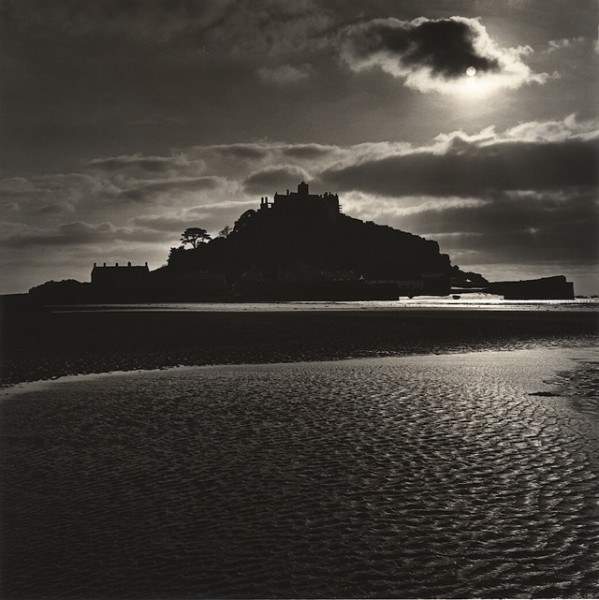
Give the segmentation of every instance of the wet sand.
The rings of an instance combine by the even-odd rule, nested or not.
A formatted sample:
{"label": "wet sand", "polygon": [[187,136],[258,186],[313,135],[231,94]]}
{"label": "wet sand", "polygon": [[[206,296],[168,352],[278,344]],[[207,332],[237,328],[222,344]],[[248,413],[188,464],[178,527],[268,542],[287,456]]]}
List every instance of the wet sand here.
{"label": "wet sand", "polygon": [[231,364],[338,359],[356,357],[532,347],[536,345],[596,343],[599,338],[599,320],[596,312],[492,310],[365,310],[332,310],[312,312],[119,312],[55,313],[47,311],[0,309],[0,385],[72,374],[169,367],[179,365]]}
{"label": "wet sand", "polygon": [[539,348],[523,350],[267,365],[202,367],[84,377],[24,385],[2,392],[1,411],[4,485],[3,514],[2,598],[388,597],[415,598],[444,597],[598,597],[599,589],[598,373],[599,353],[595,348]]}

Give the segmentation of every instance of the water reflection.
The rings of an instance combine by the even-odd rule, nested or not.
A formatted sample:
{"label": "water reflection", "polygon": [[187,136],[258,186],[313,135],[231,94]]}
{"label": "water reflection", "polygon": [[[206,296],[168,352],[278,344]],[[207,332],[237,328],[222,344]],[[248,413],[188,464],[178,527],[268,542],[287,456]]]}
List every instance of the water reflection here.
{"label": "water reflection", "polygon": [[[6,597],[190,598],[207,597],[597,597],[599,561],[592,549],[599,541],[596,417],[598,350],[571,349],[500,352],[310,363],[193,368],[57,381],[5,399],[1,404],[5,463],[4,582]],[[530,395],[550,388],[556,396]]]}
{"label": "water reflection", "polygon": [[267,312],[312,311],[390,310],[407,309],[448,309],[530,311],[546,310],[591,311],[599,311],[599,298],[579,298],[572,300],[505,300],[501,297],[490,294],[464,294],[456,298],[452,297],[425,296],[410,298],[401,298],[396,301],[312,301],[290,302],[190,303],[159,303],[104,305],[58,305],[53,307],[53,312],[128,311],[162,311],[215,312]]}

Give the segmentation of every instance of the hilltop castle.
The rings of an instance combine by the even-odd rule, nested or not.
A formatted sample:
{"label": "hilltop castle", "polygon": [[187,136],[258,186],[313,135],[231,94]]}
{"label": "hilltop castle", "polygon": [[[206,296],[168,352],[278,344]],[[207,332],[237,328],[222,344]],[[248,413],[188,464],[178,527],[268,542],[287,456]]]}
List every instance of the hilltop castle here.
{"label": "hilltop castle", "polygon": [[299,211],[326,214],[333,216],[341,212],[338,195],[327,192],[321,195],[309,193],[309,185],[302,181],[297,187],[297,192],[291,192],[287,190],[286,195],[275,193],[273,202],[269,202],[267,197],[261,198],[260,210],[272,209],[287,211]]}
{"label": "hilltop castle", "polygon": [[349,295],[375,297],[380,296],[397,298],[400,294],[411,295],[418,293],[449,294],[449,257],[440,253],[437,243],[390,227],[367,223],[343,214],[338,195],[330,193],[311,194],[308,183],[301,182],[295,192],[287,190],[285,194],[275,193],[272,201],[261,196],[259,208],[245,211],[235,223],[231,233],[226,239],[216,239],[193,250],[172,249],[168,265],[173,272],[203,272],[223,273],[236,291],[244,291],[253,297],[292,298],[322,298]]}

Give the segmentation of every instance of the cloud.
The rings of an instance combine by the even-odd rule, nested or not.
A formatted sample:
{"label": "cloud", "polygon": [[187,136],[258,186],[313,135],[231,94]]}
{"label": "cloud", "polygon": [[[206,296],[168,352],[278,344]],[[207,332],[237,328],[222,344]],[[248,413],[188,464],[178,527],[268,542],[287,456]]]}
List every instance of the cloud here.
{"label": "cloud", "polygon": [[[218,173],[220,176],[242,181],[261,170],[283,165],[298,167],[308,172],[317,164],[321,169],[323,165],[332,165],[348,155],[348,149],[338,146],[314,144],[294,144],[279,142],[261,142],[238,144],[194,146],[188,150],[188,155],[206,164],[206,172]],[[261,194],[269,190],[261,190]]]}
{"label": "cloud", "polygon": [[[283,166],[287,168],[296,167],[301,170],[300,175],[308,174],[310,178],[328,167],[354,164],[362,161],[411,151],[412,145],[402,142],[389,142],[363,143],[349,146],[331,145],[313,143],[307,144],[297,144],[266,141],[262,142],[239,144],[195,146],[187,151],[187,156],[203,162],[206,167],[206,172],[217,173],[221,176],[242,181],[260,171]],[[268,188],[256,193],[268,193]]]}
{"label": "cloud", "polygon": [[442,213],[450,209],[461,208],[472,208],[477,209],[490,201],[477,198],[449,197],[442,198],[425,196],[415,196],[403,198],[401,203],[395,199],[356,192],[343,193],[343,206],[345,212],[361,219],[398,223],[406,219],[418,219],[420,214]]}
{"label": "cloud", "polygon": [[584,36],[580,36],[575,38],[565,38],[548,41],[548,46],[546,50],[546,53],[550,54],[557,51],[565,49],[571,49],[584,44],[588,41]]}
{"label": "cloud", "polygon": [[[494,139],[500,140],[524,142],[543,142],[552,143],[573,140],[585,141],[599,138],[599,121],[594,119],[578,121],[574,113],[561,120],[535,121],[524,122],[509,128],[500,135],[495,134],[494,128],[488,128],[481,133],[487,133],[487,142],[492,143]],[[440,135],[437,140],[449,137]]]}
{"label": "cloud", "polygon": [[121,195],[126,198],[138,202],[149,202],[160,196],[171,196],[176,194],[202,192],[203,191],[216,189],[219,185],[219,178],[210,176],[202,177],[174,178],[145,182],[137,182],[134,186],[121,190]]}
{"label": "cloud", "polygon": [[0,206],[4,212],[19,220],[39,219],[42,214],[46,220],[54,215],[58,217],[62,214],[75,213],[95,202],[110,202],[119,192],[119,188],[105,178],[95,176],[90,173],[56,173],[25,177],[17,177],[0,179]]}
{"label": "cloud", "polygon": [[171,217],[167,215],[150,215],[146,216],[133,218],[130,225],[159,232],[167,232],[171,233],[181,232],[188,227],[190,222],[189,217],[185,216]]}
{"label": "cloud", "polygon": [[94,2],[61,0],[3,0],[0,10],[0,16],[10,27],[35,39],[59,37],[72,40],[104,40],[133,42],[148,48],[170,45],[171,51],[195,59],[223,54],[246,56],[250,53],[266,54],[270,56],[283,55],[302,47],[325,46],[328,40],[319,34],[331,26],[332,15],[315,0],[295,0],[291,2],[271,0],[180,0],[169,2],[162,0],[98,0]]}
{"label": "cloud", "polygon": [[161,237],[173,244],[178,243],[180,233],[189,227],[194,226],[203,227],[215,235],[226,224],[233,224],[240,214],[249,208],[256,208],[256,200],[249,201],[224,201],[217,203],[203,203],[193,207],[180,210],[174,214],[170,211],[137,217],[130,220],[128,224],[133,231],[144,231],[149,236]]}
{"label": "cloud", "polygon": [[[10,226],[10,233],[3,236],[0,246],[12,249],[30,249],[36,247],[44,247],[46,252],[55,252],[73,247],[78,247],[89,250],[93,248],[103,249],[108,247],[121,248],[125,255],[128,247],[133,243],[156,244],[163,244],[178,237],[170,234],[174,232],[179,232],[189,225],[189,220],[181,220],[176,228],[172,219],[165,217],[156,217],[146,220],[133,221],[126,226],[116,226],[110,222],[92,223],[80,221],[75,221],[43,228],[20,224],[14,224],[0,223],[0,231]],[[163,226],[158,225],[162,218]]]}
{"label": "cloud", "polygon": [[288,158],[311,161],[325,158],[331,155],[333,148],[330,146],[326,146],[318,144],[298,144],[282,148],[282,154]]}
{"label": "cloud", "polygon": [[[176,168],[177,170],[191,166],[189,160],[182,155],[172,156],[143,156],[139,154],[94,159],[89,162],[89,166],[94,169],[110,173],[114,173],[132,170],[139,171],[148,174],[162,174]],[[197,163],[194,167],[198,167]]]}
{"label": "cloud", "polygon": [[65,2],[58,0],[49,3],[44,0],[4,0],[0,15],[16,28],[28,28],[37,36],[50,36],[59,32],[64,36],[76,37],[105,36],[124,36],[149,42],[156,44],[191,31],[209,30],[217,25],[228,13],[232,4],[231,0],[206,0],[200,3],[184,0],[180,2],[165,3],[160,0],[101,0],[97,2]]}
{"label": "cloud", "polygon": [[550,76],[546,74],[534,74],[521,58],[533,50],[528,46],[505,49],[500,48],[489,36],[485,27],[476,19],[455,16],[448,18],[433,20],[422,17],[411,21],[405,21],[392,17],[384,19],[380,18],[348,26],[343,33],[340,49],[342,59],[356,72],[377,67],[394,76],[404,79],[406,86],[424,92],[435,91],[443,93],[451,93],[472,91],[474,85],[487,91],[500,88],[516,88],[531,82],[545,83]]}
{"label": "cloud", "polygon": [[275,67],[261,67],[258,71],[259,76],[267,82],[279,85],[293,84],[298,83],[309,78],[312,69],[309,64],[304,64],[296,66],[287,64],[285,64]]}
{"label": "cloud", "polygon": [[168,156],[146,156],[138,154],[92,159],[87,165],[91,173],[105,177],[122,185],[127,181],[150,180],[154,179],[159,180],[182,178],[197,178],[205,172],[205,163],[201,160],[179,153]]}
{"label": "cloud", "polygon": [[[511,230],[528,234],[544,231],[548,235],[555,235],[552,245],[558,247],[567,239],[567,245],[575,247],[571,236],[580,237],[581,225],[590,235],[596,226],[597,209],[591,192],[575,190],[568,193],[557,192],[531,193],[506,192],[479,203],[471,202],[448,204],[439,211],[433,202],[421,205],[420,210],[402,216],[405,225],[421,232],[426,231],[431,235],[446,234],[456,232],[481,234],[485,236],[497,233],[508,236]],[[586,240],[590,241],[593,237],[586,235]],[[589,256],[597,253],[595,249]],[[548,254],[552,250],[547,248]]]}
{"label": "cloud", "polygon": [[364,161],[339,168],[335,167],[324,170],[319,178],[322,183],[338,190],[355,190],[384,196],[397,197],[416,195],[447,196],[488,196],[497,192],[513,190],[554,190],[572,187],[595,188],[598,184],[599,132],[573,133],[584,128],[570,120],[570,136],[565,136],[564,130],[569,124],[565,121],[561,126],[549,123],[529,123],[497,134],[490,128],[477,135],[469,136],[461,132],[438,136],[436,145],[414,149],[410,152]]}
{"label": "cloud", "polygon": [[238,143],[238,144],[203,146],[198,146],[197,149],[216,153],[226,158],[248,160],[260,160],[266,158],[269,152],[269,145],[264,144],[248,143],[244,144]]}
{"label": "cloud", "polygon": [[417,152],[410,155],[386,158],[336,170],[332,169],[322,174],[320,180],[328,185],[341,190],[356,190],[398,197],[415,194],[432,195],[457,195],[461,196],[486,195],[498,190],[557,189],[574,186],[597,186],[597,162],[599,158],[597,142],[568,141],[560,143],[506,143],[480,148],[467,147],[441,155],[436,155],[430,152]]}
{"label": "cloud", "polygon": [[598,212],[593,191],[587,190],[564,192],[505,192],[486,199],[421,197],[407,198],[400,203],[396,200],[349,193],[342,196],[343,206],[362,219],[385,223],[439,242],[441,251],[449,254],[454,264],[467,265],[516,265],[537,277],[544,268],[549,275],[562,272],[566,265],[596,264],[599,259],[599,247],[597,243]]}
{"label": "cloud", "polygon": [[295,188],[298,182],[311,179],[308,174],[303,168],[295,166],[275,166],[266,168],[251,175],[244,180],[244,190],[248,193],[258,194],[273,190],[282,192],[286,189]]}
{"label": "cloud", "polygon": [[110,223],[104,222],[97,224],[76,221],[62,224],[56,228],[44,228],[19,225],[12,227],[13,232],[2,240],[2,245],[8,247],[24,247],[33,245],[54,246],[60,246],[86,244],[103,240],[113,239],[120,231]]}

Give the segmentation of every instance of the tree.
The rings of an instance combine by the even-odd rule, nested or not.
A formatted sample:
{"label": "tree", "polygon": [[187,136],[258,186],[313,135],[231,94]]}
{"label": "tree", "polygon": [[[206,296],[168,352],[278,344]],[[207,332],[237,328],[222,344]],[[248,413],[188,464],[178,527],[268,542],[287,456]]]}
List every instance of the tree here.
{"label": "tree", "polygon": [[238,232],[245,227],[252,217],[253,217],[257,214],[254,209],[250,209],[245,211],[234,224],[233,232]]}
{"label": "tree", "polygon": [[218,234],[218,236],[222,238],[227,238],[231,232],[232,231],[230,226],[228,225],[227,224]]}
{"label": "tree", "polygon": [[199,244],[209,241],[211,237],[204,228],[192,227],[185,230],[181,236],[181,241],[184,245],[189,243],[194,249],[198,247]]}

